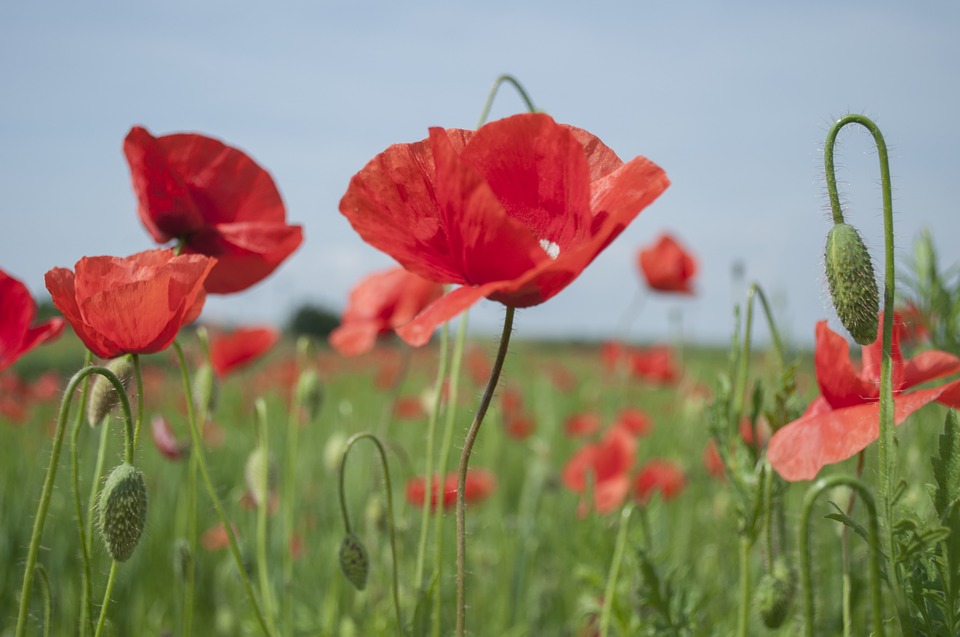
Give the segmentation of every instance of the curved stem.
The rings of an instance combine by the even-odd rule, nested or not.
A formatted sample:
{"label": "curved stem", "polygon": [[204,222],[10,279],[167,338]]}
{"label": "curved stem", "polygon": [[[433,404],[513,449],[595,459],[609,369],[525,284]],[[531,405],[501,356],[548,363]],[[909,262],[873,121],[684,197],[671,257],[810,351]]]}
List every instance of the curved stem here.
{"label": "curved stem", "polygon": [[466,600],[465,595],[465,558],[466,548],[465,525],[465,485],[471,453],[487,410],[494,394],[506,356],[513,327],[515,308],[507,306],[504,321],[504,325],[497,354],[489,380],[470,428],[465,439],[458,471],[458,482],[456,508],[457,530],[457,612],[456,633],[457,637],[463,637],[465,633]]}
{"label": "curved stem", "polygon": [[276,634],[276,628],[273,617],[274,613],[272,595],[270,588],[266,546],[267,540],[267,517],[270,494],[269,476],[270,472],[269,463],[269,440],[267,428],[267,420],[266,403],[262,398],[258,398],[255,404],[259,433],[260,443],[264,457],[265,469],[261,472],[259,488],[260,492],[257,502],[257,567],[259,583],[267,622],[272,632]]}
{"label": "curved stem", "polygon": [[486,121],[495,98],[500,86],[504,83],[508,83],[513,85],[525,103],[529,112],[533,113],[538,112],[527,92],[515,78],[505,73],[497,78],[491,88],[486,102],[483,107],[477,128],[481,127]]}
{"label": "curved stem", "polygon": [[633,509],[632,505],[628,505],[621,512],[620,527],[616,541],[613,558],[604,594],[600,625],[600,637],[608,636],[613,597],[614,598],[619,570],[625,551],[629,522]]}
{"label": "curved stem", "polygon": [[362,439],[369,439],[374,443],[379,453],[384,477],[386,495],[390,542],[393,566],[392,590],[397,622],[398,635],[403,635],[403,624],[399,599],[399,582],[393,504],[392,487],[386,453],[385,449],[377,436],[368,432],[361,432],[353,435],[346,442],[340,466],[339,477],[339,488],[341,512],[344,520],[345,531],[348,536],[352,533],[345,497],[345,470],[347,457],[354,444]]}
{"label": "curved stem", "polygon": [[115,581],[119,563],[113,559],[109,573],[103,601],[94,637],[100,637],[106,622],[107,611],[110,603],[110,598]]}
{"label": "curved stem", "polygon": [[66,388],[59,413],[50,460],[47,471],[28,549],[15,636],[21,637],[25,634],[29,611],[29,604],[33,579],[36,568],[41,539],[56,477],[72,397],[79,383],[90,375],[96,373],[105,376],[113,385],[120,399],[123,415],[128,431],[132,431],[129,401],[122,383],[118,377],[108,368],[100,366],[84,367],[72,377]]}
{"label": "curved stem", "polygon": [[[138,446],[139,437],[143,420],[144,408],[144,400],[143,395],[144,393],[143,376],[140,358],[139,354],[133,354],[132,359],[137,390],[137,418],[135,423],[133,439],[133,452]],[[132,454],[129,462],[132,462]]]}
{"label": "curved stem", "polygon": [[196,455],[198,466],[203,480],[221,523],[226,533],[231,552],[238,568],[238,572],[255,615],[264,634],[270,636],[271,632],[266,622],[247,575],[232,527],[228,519],[211,480],[203,451],[202,442],[198,426],[194,416],[193,398],[188,370],[183,350],[178,341],[173,344],[179,362],[185,395],[188,414],[188,422],[191,436],[192,453]]}
{"label": "curved stem", "polygon": [[849,476],[836,475],[816,481],[805,494],[801,516],[800,555],[801,581],[804,610],[805,636],[814,637],[814,599],[812,583],[809,529],[813,505],[818,497],[826,490],[839,486],[846,486],[856,491],[866,506],[868,517],[868,541],[870,552],[869,568],[873,626],[873,636],[878,637],[884,636],[880,576],[880,559],[879,525],[875,502],[872,494],[863,482]]}

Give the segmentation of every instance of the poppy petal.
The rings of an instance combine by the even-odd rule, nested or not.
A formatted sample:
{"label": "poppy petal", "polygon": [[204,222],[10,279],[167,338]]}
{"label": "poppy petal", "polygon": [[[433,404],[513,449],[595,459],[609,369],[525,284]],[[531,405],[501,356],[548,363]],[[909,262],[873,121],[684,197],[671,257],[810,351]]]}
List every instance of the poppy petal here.
{"label": "poppy petal", "polygon": [[464,311],[489,294],[497,289],[500,282],[477,286],[463,286],[444,295],[429,305],[412,320],[404,325],[397,328],[396,332],[404,341],[416,347],[424,345],[430,338],[437,327]]}
{"label": "poppy petal", "polygon": [[932,350],[921,352],[904,363],[903,380],[903,388],[909,388],[937,378],[953,374],[960,370],[960,358],[942,351]]}
{"label": "poppy petal", "polygon": [[822,395],[833,408],[837,409],[862,404],[878,397],[878,382],[865,380],[855,371],[850,358],[849,345],[846,339],[829,328],[826,321],[818,321],[816,329],[815,372]]}

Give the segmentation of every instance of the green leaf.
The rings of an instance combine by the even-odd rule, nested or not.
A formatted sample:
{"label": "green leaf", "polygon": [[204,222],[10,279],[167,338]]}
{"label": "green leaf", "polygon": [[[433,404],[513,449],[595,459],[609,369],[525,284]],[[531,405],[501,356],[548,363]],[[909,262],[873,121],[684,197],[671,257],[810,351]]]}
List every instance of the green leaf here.
{"label": "green leaf", "polygon": [[861,524],[846,514],[837,504],[829,500],[829,504],[833,506],[837,511],[836,513],[826,515],[825,518],[839,522],[850,528],[865,541],[869,542],[867,531]]}
{"label": "green leaf", "polygon": [[939,457],[931,458],[936,486],[933,498],[935,508],[942,519],[957,509],[951,505],[960,498],[960,436],[957,413],[953,410],[949,410],[945,422],[944,431],[939,438]]}

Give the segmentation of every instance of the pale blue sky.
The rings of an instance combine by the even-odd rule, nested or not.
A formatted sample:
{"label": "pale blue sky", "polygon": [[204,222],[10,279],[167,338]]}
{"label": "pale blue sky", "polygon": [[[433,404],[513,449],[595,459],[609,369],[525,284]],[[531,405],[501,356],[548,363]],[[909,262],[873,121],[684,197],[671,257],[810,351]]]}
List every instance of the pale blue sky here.
{"label": "pale blue sky", "polygon": [[[493,79],[506,71],[521,79],[538,105],[559,120],[593,131],[624,159],[643,154],[663,166],[674,183],[571,287],[544,305],[521,312],[516,323],[519,336],[566,335],[601,336],[614,332],[640,280],[634,265],[635,250],[668,229],[700,257],[696,298],[650,297],[631,334],[644,339],[670,338],[668,313],[680,307],[687,337],[724,343],[732,326],[731,264],[738,258],[776,301],[791,339],[811,341],[816,320],[830,316],[820,265],[828,218],[823,190],[821,145],[832,120],[848,112],[864,112],[879,122],[891,149],[899,255],[904,257],[921,226],[932,228],[944,263],[959,261],[960,132],[954,118],[960,111],[960,7],[957,3],[735,2],[607,3],[553,2],[530,6],[501,1],[482,3],[313,2],[270,6],[240,2],[71,4],[5,3],[0,10],[0,265],[40,294],[44,271],[93,254],[125,255],[153,246],[138,219],[120,144],[132,124],[142,124],[155,134],[198,131],[244,149],[272,173],[285,199],[290,220],[305,226],[305,244],[274,276],[244,294],[210,299],[205,317],[244,323],[283,320],[299,301],[317,301],[340,308],[355,280],[392,262],[358,238],[336,208],[352,173],[391,143],[422,139],[430,126],[473,127]],[[867,133],[842,134],[838,158],[850,221],[861,228],[871,248],[882,246],[877,161]],[[502,309],[489,301],[473,312],[472,326],[495,332]],[[494,108],[494,118],[523,110],[519,98],[505,90]]]}

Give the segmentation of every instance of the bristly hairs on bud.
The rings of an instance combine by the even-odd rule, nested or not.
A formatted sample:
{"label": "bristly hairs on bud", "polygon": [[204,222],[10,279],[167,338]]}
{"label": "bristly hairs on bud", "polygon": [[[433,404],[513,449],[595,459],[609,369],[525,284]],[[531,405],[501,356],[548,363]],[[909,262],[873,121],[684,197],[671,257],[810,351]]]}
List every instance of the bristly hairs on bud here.
{"label": "bristly hairs on bud", "polygon": [[147,511],[147,493],[142,473],[130,464],[125,463],[118,466],[109,474],[98,501],[99,527],[101,537],[110,556],[119,563],[129,559],[137,545],[145,527]]}
{"label": "bristly hairs on bud", "polygon": [[350,533],[344,537],[339,550],[339,563],[341,571],[350,583],[359,591],[364,590],[369,572],[369,559],[364,545],[355,534]]}
{"label": "bristly hairs on bud", "polygon": [[876,340],[878,328],[879,294],[870,255],[860,235],[854,227],[845,223],[837,223],[828,233],[825,252],[826,275],[833,303],[839,317],[844,326],[858,344],[867,345]]}
{"label": "bristly hairs on bud", "polygon": [[775,561],[771,572],[763,575],[754,593],[754,604],[765,626],[771,629],[779,628],[789,615],[792,606],[796,588],[795,577],[782,558]]}
{"label": "bristly hairs on bud", "polygon": [[[115,387],[107,377],[98,374],[92,383],[89,399],[87,405],[87,416],[88,424],[92,427],[98,427],[107,416],[120,402],[120,398]],[[105,366],[119,378],[126,391],[134,372],[131,356],[127,355],[108,361]]]}
{"label": "bristly hairs on bud", "polygon": [[199,413],[208,415],[213,413],[217,408],[219,396],[219,383],[213,371],[212,367],[209,363],[205,362],[197,368],[194,376],[193,383],[194,406]]}

